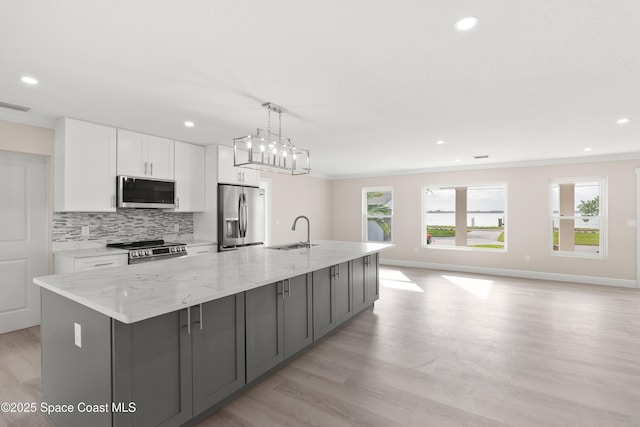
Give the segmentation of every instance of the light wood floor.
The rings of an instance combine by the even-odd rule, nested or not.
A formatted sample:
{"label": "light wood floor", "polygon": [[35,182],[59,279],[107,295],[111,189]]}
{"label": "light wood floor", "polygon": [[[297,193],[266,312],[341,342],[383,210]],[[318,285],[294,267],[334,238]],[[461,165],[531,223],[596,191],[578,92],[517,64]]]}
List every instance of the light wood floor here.
{"label": "light wood floor", "polygon": [[[199,426],[241,426],[315,425],[338,426],[640,426],[640,290],[561,283],[382,266],[381,299],[375,306],[258,385],[245,393],[203,422]],[[40,401],[39,370],[39,329],[32,328],[0,336],[0,401]],[[10,425],[50,425],[41,416],[30,416]]]}

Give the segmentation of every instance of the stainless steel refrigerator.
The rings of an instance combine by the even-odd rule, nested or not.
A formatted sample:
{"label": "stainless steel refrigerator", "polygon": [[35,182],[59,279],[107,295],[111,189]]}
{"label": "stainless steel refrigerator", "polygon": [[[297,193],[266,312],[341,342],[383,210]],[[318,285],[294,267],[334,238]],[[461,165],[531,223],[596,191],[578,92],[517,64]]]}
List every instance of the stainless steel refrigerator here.
{"label": "stainless steel refrigerator", "polygon": [[264,190],[258,188],[234,185],[220,184],[218,188],[218,245],[220,251],[227,250],[243,246],[263,244],[265,236],[265,211]]}

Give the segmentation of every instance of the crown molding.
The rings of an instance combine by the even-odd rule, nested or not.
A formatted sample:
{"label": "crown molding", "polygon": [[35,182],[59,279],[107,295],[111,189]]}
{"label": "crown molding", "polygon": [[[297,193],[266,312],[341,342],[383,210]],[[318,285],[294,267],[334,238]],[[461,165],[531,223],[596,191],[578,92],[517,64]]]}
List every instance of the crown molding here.
{"label": "crown molding", "polygon": [[346,175],[330,175],[327,179],[336,181],[353,179],[412,175],[443,172],[449,172],[496,169],[522,168],[531,167],[559,165],[593,163],[613,161],[636,160],[640,159],[640,152],[627,153],[582,157],[562,158],[515,162],[495,163],[486,164],[428,168],[422,169],[415,169],[403,171],[392,171],[381,173],[373,173]]}
{"label": "crown molding", "polygon": [[51,129],[55,129],[56,122],[56,118],[54,117],[28,112],[22,112],[0,107],[0,120],[9,121],[39,127]]}

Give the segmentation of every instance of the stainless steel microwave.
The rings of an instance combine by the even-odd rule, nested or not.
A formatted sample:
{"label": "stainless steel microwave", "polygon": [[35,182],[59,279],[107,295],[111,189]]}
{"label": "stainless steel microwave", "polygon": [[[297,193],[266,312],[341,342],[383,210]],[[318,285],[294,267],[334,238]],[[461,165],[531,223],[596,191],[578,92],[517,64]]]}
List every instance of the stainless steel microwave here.
{"label": "stainless steel microwave", "polygon": [[142,178],[126,176],[117,176],[117,207],[122,208],[150,208],[171,209],[175,208],[175,181]]}

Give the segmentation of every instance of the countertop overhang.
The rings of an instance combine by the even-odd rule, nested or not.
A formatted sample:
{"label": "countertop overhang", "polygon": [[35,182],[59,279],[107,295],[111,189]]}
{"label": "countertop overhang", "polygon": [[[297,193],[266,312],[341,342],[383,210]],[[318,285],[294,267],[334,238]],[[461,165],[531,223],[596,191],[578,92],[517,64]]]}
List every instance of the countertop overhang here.
{"label": "countertop overhang", "polygon": [[385,250],[392,244],[330,241],[313,241],[316,246],[285,251],[254,247],[241,248],[237,250],[176,259],[58,275],[37,277],[33,280],[35,284],[124,323],[132,323],[245,291]]}

